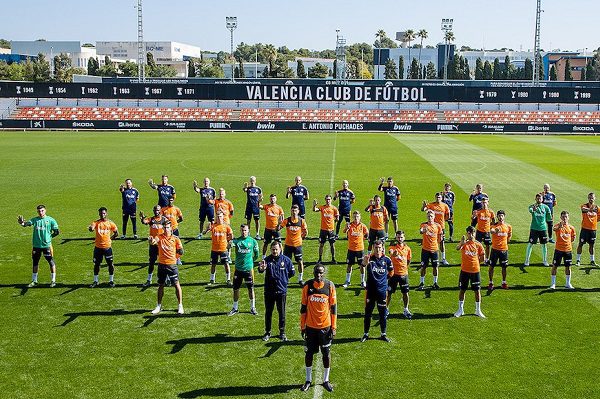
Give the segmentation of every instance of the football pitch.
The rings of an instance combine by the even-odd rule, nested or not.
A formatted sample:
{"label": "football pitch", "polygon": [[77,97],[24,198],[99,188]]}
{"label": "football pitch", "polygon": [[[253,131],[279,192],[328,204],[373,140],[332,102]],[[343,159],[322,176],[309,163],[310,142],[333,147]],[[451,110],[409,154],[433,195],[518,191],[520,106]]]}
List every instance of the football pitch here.
{"label": "football pitch", "polygon": [[[146,398],[246,397],[435,398],[481,397],[500,398],[591,398],[600,395],[597,377],[600,358],[600,268],[590,266],[586,245],[580,267],[572,267],[573,291],[564,289],[564,269],[559,267],[556,291],[550,291],[550,268],[542,266],[540,246],[535,246],[530,267],[522,268],[530,220],[527,208],[546,182],[557,196],[557,212],[568,210],[578,235],[581,221],[579,205],[586,202],[588,192],[600,192],[600,138],[576,136],[421,135],[350,133],[214,133],[1,132],[0,176],[4,189],[0,204],[0,228],[1,389],[3,397]],[[246,288],[240,289],[240,313],[228,318],[233,291],[224,284],[223,268],[217,267],[217,286],[208,286],[210,240],[197,240],[199,196],[192,190],[192,181],[210,177],[213,188],[224,187],[236,209],[232,226],[237,237],[245,206],[243,183],[253,174],[267,199],[274,192],[288,216],[290,205],[284,192],[298,174],[319,204],[347,178],[357,198],[354,207],[369,221],[364,209],[383,176],[392,176],[401,191],[399,223],[414,254],[409,276],[412,288],[419,283],[420,238],[417,228],[426,219],[420,205],[450,181],[456,194],[455,240],[466,230],[471,208],[468,197],[476,183],[483,183],[493,210],[504,209],[513,228],[507,290],[482,291],[482,309],[488,319],[475,318],[473,292],[466,291],[465,316],[456,320],[460,255],[452,244],[446,246],[451,267],[440,267],[439,290],[410,291],[412,320],[403,319],[400,292],[393,297],[388,324],[389,343],[373,339],[361,344],[364,302],[357,269],[350,288],[342,289],[346,266],[326,264],[326,276],[337,285],[338,332],[332,348],[331,394],[316,385],[305,394],[297,389],[304,380],[304,352],[299,330],[300,288],[292,277],[287,300],[287,342],[260,340],[264,330],[263,276],[256,273],[258,317],[250,314]],[[86,229],[102,205],[108,208],[109,217],[121,228],[119,184],[129,177],[140,192],[139,209],[149,215],[158,195],[147,184],[149,177],[158,183],[162,174],[168,174],[184,218],[180,230],[185,251],[180,272],[186,315],[177,315],[173,288],[165,288],[164,311],[156,317],[149,314],[156,304],[156,286],[141,288],[147,276],[147,241],[130,239],[113,241],[116,288],[109,288],[107,268],[100,270],[100,289],[87,288],[92,281],[93,234]],[[60,235],[53,240],[59,286],[50,289],[47,262],[40,260],[39,287],[26,288],[31,279],[31,229],[16,224],[17,215],[33,218],[37,204],[46,204],[48,214],[58,220]],[[309,239],[304,243],[305,279],[310,278],[318,252],[319,215],[307,209]],[[319,354],[315,357],[314,382],[322,382],[322,368]],[[336,242],[338,261],[345,259],[347,241]],[[372,320],[371,337],[379,336],[379,326]],[[487,286],[487,267],[482,267],[482,287]],[[138,223],[139,236],[146,237],[149,231]],[[501,269],[496,267],[495,284],[499,286]],[[429,268],[425,284],[430,287],[433,279]],[[555,247],[549,243],[549,259]],[[326,245],[324,260],[330,258]]]}

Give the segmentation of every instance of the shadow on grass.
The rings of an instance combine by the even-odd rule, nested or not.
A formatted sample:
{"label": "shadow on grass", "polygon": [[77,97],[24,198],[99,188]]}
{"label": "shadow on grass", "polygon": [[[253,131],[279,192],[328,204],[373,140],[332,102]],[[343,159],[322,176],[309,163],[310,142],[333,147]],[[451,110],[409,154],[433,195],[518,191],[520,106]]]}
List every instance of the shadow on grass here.
{"label": "shadow on grass", "polygon": [[[266,354],[259,358],[267,358],[274,354],[279,349],[286,346],[303,346],[305,341],[303,340],[290,340],[285,342],[277,340],[277,338],[273,339],[264,345],[269,348]],[[333,338],[333,346],[343,344],[354,342],[359,342],[361,338],[357,337],[358,338]]]}
{"label": "shadow on grass", "polygon": [[166,344],[169,345],[173,345],[170,354],[174,354],[180,352],[185,346],[190,345],[194,345],[217,344],[237,342],[253,341],[261,339],[261,336],[231,336],[227,334],[217,334],[213,336],[193,338],[187,338],[167,341]]}
{"label": "shadow on grass", "polygon": [[202,388],[191,391],[181,393],[177,396],[180,398],[217,397],[230,396],[245,396],[262,397],[270,395],[289,393],[290,391],[299,389],[300,385],[296,384],[297,385],[277,385],[260,387],[262,386],[234,386],[226,387]]}
{"label": "shadow on grass", "polygon": [[64,316],[68,318],[60,325],[55,327],[63,327],[69,324],[75,320],[80,317],[91,317],[114,316],[123,316],[139,314],[143,314],[149,312],[149,310],[145,309],[130,310],[130,311],[122,309],[115,309],[108,311],[95,311],[81,312],[65,313]]}
{"label": "shadow on grass", "polygon": [[600,267],[596,266],[597,267],[591,266],[587,267],[572,268],[575,270],[580,270],[585,272],[585,274],[589,275],[593,270],[598,271],[600,271]]}
{"label": "shadow on grass", "polygon": [[164,311],[157,315],[147,315],[143,317],[145,321],[141,328],[147,327],[151,324],[158,319],[173,319],[196,318],[222,316],[227,315],[227,312],[212,312],[212,313],[200,311],[194,311],[181,315],[176,313],[174,309],[173,314]]}
{"label": "shadow on grass", "polygon": [[577,288],[571,289],[564,287],[560,286],[555,289],[551,289],[547,287],[540,287],[543,288],[539,291],[538,295],[548,294],[555,293],[563,292],[584,293],[596,293],[600,292],[600,288]]}

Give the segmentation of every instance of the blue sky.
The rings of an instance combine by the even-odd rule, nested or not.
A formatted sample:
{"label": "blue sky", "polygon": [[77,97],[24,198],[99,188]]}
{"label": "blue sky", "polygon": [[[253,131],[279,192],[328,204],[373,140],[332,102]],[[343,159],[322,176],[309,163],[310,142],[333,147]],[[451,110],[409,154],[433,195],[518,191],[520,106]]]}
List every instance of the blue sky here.
{"label": "blue sky", "polygon": [[[326,49],[335,47],[335,30],[339,28],[349,43],[362,42],[373,43],[375,32],[383,28],[391,38],[397,31],[426,29],[430,36],[424,43],[434,45],[442,40],[440,18],[454,18],[455,44],[488,49],[504,47],[527,50],[533,47],[536,0],[502,0],[498,1],[456,0],[403,1],[381,0],[376,2],[349,0],[344,1],[332,0],[265,0],[241,1],[144,0],[144,40],[178,41],[198,46],[204,50],[229,50],[229,33],[225,27],[225,16],[238,16],[238,28],[235,33],[235,43],[272,43],[277,46],[286,45],[290,48]],[[136,0],[70,1],[27,0],[13,1],[4,5],[0,37],[12,40],[34,40],[40,38],[51,40],[80,40],[85,43],[106,40],[137,40]],[[541,43],[543,49],[582,50],[586,48],[590,51],[600,47],[600,35],[597,30],[600,7],[600,0],[543,0]]]}

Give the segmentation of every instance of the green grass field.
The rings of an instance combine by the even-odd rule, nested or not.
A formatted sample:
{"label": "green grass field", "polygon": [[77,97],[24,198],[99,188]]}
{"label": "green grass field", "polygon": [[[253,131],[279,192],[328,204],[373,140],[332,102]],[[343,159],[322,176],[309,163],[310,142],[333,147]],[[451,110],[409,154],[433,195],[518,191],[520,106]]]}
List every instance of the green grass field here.
{"label": "green grass field", "polygon": [[[578,233],[581,219],[578,208],[590,191],[600,191],[600,139],[593,137],[283,133],[87,133],[4,132],[0,134],[0,176],[4,189],[0,204],[0,305],[2,313],[0,356],[3,372],[0,378],[3,397],[146,398],[171,397],[297,397],[384,398],[401,396],[411,398],[483,397],[500,398],[590,398],[598,396],[600,296],[600,269],[589,267],[586,246],[581,268],[573,268],[574,291],[547,291],[551,271],[542,265],[539,244],[532,255],[533,266],[521,270],[530,220],[527,207],[546,182],[558,196],[558,210],[568,209]],[[192,189],[192,180],[210,176],[214,188],[225,187],[237,210],[233,220],[234,232],[242,221],[245,199],[241,185],[253,174],[266,195],[275,192],[287,213],[290,205],[283,195],[295,176],[300,174],[312,197],[320,200],[347,179],[358,197],[355,207],[363,210],[382,176],[392,175],[402,192],[399,226],[406,231],[415,260],[419,260],[418,226],[425,218],[419,207],[449,180],[457,196],[455,213],[457,232],[465,231],[470,207],[467,197],[476,183],[483,182],[493,210],[504,209],[514,230],[508,281],[512,289],[483,295],[484,320],[473,316],[473,292],[467,292],[465,310],[469,315],[455,320],[459,254],[450,246],[450,267],[440,269],[440,291],[411,291],[412,321],[403,319],[400,293],[393,300],[388,328],[391,344],[375,340],[360,343],[364,297],[356,285],[344,291],[345,265],[327,265],[327,276],[338,285],[338,334],[332,350],[332,395],[317,387],[304,394],[297,389],[304,379],[303,352],[298,325],[300,289],[294,286],[288,292],[287,331],[291,342],[263,341],[262,275],[257,278],[258,317],[251,316],[245,288],[241,290],[240,315],[226,317],[232,302],[230,287],[207,287],[210,241],[191,239],[197,235],[198,196]],[[177,190],[177,202],[185,216],[180,228],[186,253],[180,268],[186,314],[178,317],[173,289],[166,289],[163,312],[155,318],[148,313],[156,304],[156,287],[140,288],[146,278],[147,242],[135,240],[114,241],[117,288],[87,289],[92,280],[92,234],[86,230],[101,205],[109,208],[109,217],[121,226],[119,183],[130,177],[141,194],[139,208],[149,214],[157,196],[146,183],[150,177],[157,181],[165,172]],[[59,223],[61,234],[54,241],[59,286],[50,290],[47,263],[40,261],[40,287],[27,289],[31,276],[31,229],[16,225],[17,214],[33,217],[40,202]],[[308,277],[317,258],[317,240],[304,243]],[[311,238],[318,234],[318,213],[309,213],[307,220]],[[345,259],[346,241],[337,241],[338,259]],[[323,379],[319,356],[314,366],[317,383]],[[419,283],[414,263],[409,277],[413,286]],[[564,286],[564,272],[560,268],[556,286]],[[106,268],[101,269],[100,283],[108,281]],[[487,269],[482,267],[482,282],[487,283]],[[223,282],[223,270],[218,268],[217,280]],[[378,336],[378,326],[372,325],[371,335]],[[426,283],[433,283],[429,270]]]}

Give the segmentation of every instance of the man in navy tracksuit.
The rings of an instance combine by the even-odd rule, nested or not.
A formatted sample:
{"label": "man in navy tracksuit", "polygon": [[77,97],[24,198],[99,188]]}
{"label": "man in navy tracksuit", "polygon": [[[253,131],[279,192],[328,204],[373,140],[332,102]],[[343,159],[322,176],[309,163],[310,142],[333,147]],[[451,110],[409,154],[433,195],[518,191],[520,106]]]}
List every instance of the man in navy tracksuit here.
{"label": "man in navy tracksuit", "polygon": [[288,340],[285,334],[285,312],[288,280],[295,275],[295,270],[290,258],[282,254],[281,242],[274,241],[271,245],[271,254],[259,263],[258,271],[261,273],[266,272],[264,287],[265,311],[265,333],[263,337],[263,341],[268,341],[271,335],[272,313],[276,304],[279,318],[279,337],[283,342]]}
{"label": "man in navy tracksuit", "polygon": [[374,243],[373,252],[364,258],[363,264],[366,268],[367,279],[366,286],[366,294],[364,324],[364,334],[360,342],[365,342],[369,337],[370,322],[375,305],[377,305],[379,316],[381,335],[380,339],[386,342],[391,342],[386,333],[387,324],[386,309],[386,298],[388,286],[388,275],[393,269],[392,260],[385,255],[384,241],[378,240]]}

